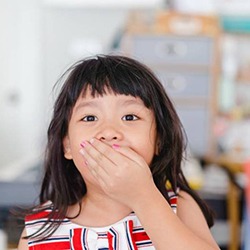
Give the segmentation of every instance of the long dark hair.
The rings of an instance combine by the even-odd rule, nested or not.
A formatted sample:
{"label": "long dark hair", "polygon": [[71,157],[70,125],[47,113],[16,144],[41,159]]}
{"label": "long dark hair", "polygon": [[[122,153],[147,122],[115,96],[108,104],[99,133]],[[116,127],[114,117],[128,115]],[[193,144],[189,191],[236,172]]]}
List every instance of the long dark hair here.
{"label": "long dark hair", "polygon": [[151,70],[141,63],[131,58],[115,55],[101,55],[79,61],[67,70],[60,80],[64,83],[59,94],[54,106],[54,111],[52,119],[48,129],[48,140],[45,161],[45,173],[41,187],[40,198],[41,205],[50,199],[53,205],[50,219],[55,218],[57,223],[51,223],[50,228],[45,227],[30,237],[41,235],[48,235],[54,232],[62,220],[66,215],[68,206],[79,203],[86,192],[86,186],[84,180],[74,164],[73,160],[67,160],[64,156],[63,146],[62,142],[67,133],[69,121],[71,117],[72,110],[79,96],[85,94],[88,87],[91,87],[92,95],[103,95],[108,90],[118,94],[130,95],[141,98],[147,108],[151,109],[155,115],[159,145],[159,153],[154,157],[150,167],[155,184],[167,201],[169,200],[168,193],[166,187],[166,181],[169,180],[175,193],[178,187],[179,188],[189,193],[198,203],[207,221],[209,227],[213,225],[213,218],[211,213],[207,206],[189,186],[185,178],[181,169],[181,165],[185,150],[186,140],[185,134],[180,121],[173,105],[166,93],[165,89]]}

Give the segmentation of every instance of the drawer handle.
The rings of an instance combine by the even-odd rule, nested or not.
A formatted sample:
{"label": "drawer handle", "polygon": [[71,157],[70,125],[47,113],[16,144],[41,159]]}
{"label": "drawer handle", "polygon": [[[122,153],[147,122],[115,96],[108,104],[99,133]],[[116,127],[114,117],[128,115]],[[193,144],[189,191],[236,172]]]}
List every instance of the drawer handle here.
{"label": "drawer handle", "polygon": [[163,41],[165,42],[159,42],[155,47],[155,51],[157,55],[157,56],[161,57],[168,56],[177,56],[182,57],[186,55],[187,53],[187,44],[183,42],[176,42],[172,43],[168,42]]}
{"label": "drawer handle", "polygon": [[167,80],[166,84],[168,89],[172,91],[179,92],[184,91],[182,90],[186,89],[187,83],[186,79],[184,77],[178,76],[176,77],[175,77],[167,79]]}

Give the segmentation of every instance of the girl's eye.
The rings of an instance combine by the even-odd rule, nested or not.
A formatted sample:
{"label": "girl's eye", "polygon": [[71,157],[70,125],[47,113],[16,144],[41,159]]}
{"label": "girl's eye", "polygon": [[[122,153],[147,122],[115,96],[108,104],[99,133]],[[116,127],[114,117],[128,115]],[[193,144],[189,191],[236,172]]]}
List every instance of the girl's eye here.
{"label": "girl's eye", "polygon": [[97,117],[92,115],[87,115],[89,116],[85,116],[82,120],[86,122],[92,122],[97,120]]}
{"label": "girl's eye", "polygon": [[124,116],[123,115],[122,120],[127,121],[134,121],[139,119],[138,116],[131,114],[129,114]]}

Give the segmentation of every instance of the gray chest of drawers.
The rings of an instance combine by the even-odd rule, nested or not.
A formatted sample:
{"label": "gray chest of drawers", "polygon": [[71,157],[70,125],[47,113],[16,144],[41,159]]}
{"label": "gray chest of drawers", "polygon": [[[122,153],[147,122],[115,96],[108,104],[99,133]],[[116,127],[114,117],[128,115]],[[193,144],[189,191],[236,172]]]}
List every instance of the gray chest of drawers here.
{"label": "gray chest of drawers", "polygon": [[215,39],[211,36],[184,36],[148,34],[130,34],[125,36],[122,45],[123,51],[128,55],[143,62],[153,70],[161,81],[174,104],[188,137],[188,145],[191,151],[197,156],[202,156],[212,153],[215,149],[215,139],[213,133],[213,127],[216,110],[216,90],[217,72],[216,68],[218,64],[217,57],[217,44]]}

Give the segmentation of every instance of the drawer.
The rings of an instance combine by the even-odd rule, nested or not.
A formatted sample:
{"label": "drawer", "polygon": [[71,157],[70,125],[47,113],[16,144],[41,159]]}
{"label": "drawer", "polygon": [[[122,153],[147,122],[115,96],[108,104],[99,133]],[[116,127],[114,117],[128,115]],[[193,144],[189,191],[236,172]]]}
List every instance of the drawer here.
{"label": "drawer", "polygon": [[211,129],[210,114],[208,108],[205,106],[186,106],[178,107],[177,105],[176,109],[185,130],[188,138],[188,147],[195,156],[202,156],[208,152],[209,152],[210,148],[212,137],[210,129]]}
{"label": "drawer", "polygon": [[173,97],[180,98],[186,98],[199,97],[206,98],[210,96],[211,90],[212,85],[211,76],[208,72],[184,71],[185,72],[169,70],[165,70],[154,70],[157,76],[164,86],[168,94]]}
{"label": "drawer", "polygon": [[212,38],[206,37],[187,37],[165,36],[137,36],[132,36],[132,49],[131,54],[140,60],[147,64],[160,64],[183,65],[208,65],[212,63],[213,53],[213,42]]}

